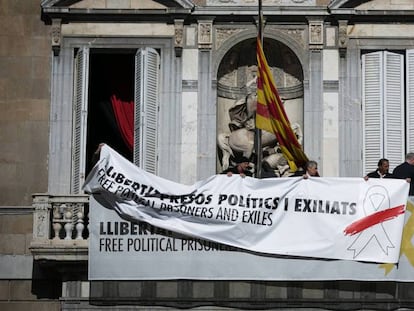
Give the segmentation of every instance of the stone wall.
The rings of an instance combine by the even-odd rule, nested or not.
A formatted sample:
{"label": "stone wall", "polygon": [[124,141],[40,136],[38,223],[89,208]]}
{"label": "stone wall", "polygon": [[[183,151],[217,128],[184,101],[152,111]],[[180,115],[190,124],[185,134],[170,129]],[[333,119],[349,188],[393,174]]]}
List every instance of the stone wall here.
{"label": "stone wall", "polygon": [[49,29],[40,19],[40,0],[0,0],[0,106],[2,110],[0,114],[0,143],[1,147],[0,162],[0,170],[2,177],[0,181],[0,206],[5,205],[13,206],[20,205],[31,205],[31,194],[37,192],[47,192],[47,167],[50,85],[50,57],[51,53]]}
{"label": "stone wall", "polygon": [[32,255],[29,248],[32,237],[33,218],[31,208],[23,207],[3,207],[0,207],[0,310],[43,310],[48,311],[59,309],[60,303],[54,299],[45,299],[39,300],[37,295],[35,288],[49,289],[48,297],[50,294],[50,288],[46,286],[51,281],[44,277],[38,280],[34,277],[33,270],[33,262]]}

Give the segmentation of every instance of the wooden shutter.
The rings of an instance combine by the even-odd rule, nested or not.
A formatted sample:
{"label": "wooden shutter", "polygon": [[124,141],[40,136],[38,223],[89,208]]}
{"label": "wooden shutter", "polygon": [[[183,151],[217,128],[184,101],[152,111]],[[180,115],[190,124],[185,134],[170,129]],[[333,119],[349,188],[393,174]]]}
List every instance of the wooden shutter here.
{"label": "wooden shutter", "polygon": [[383,116],[384,120],[384,148],[383,157],[388,159],[392,168],[404,161],[405,153],[405,145],[404,102],[404,55],[384,51],[384,84],[383,88],[384,92],[384,112]]}
{"label": "wooden shutter", "polygon": [[383,52],[374,52],[362,56],[362,71],[363,85],[362,89],[363,111],[363,168],[364,174],[377,168],[378,159],[382,157],[383,149],[383,134],[381,129],[383,128],[383,95],[382,91],[383,79]]}
{"label": "wooden shutter", "polygon": [[134,145],[134,161],[138,166],[151,173],[157,174],[157,167],[158,121],[158,98],[159,76],[159,69],[160,59],[157,51],[151,48],[144,48],[137,51],[135,58],[135,122]]}
{"label": "wooden shutter", "polygon": [[407,50],[406,55],[406,75],[407,79],[406,88],[406,111],[407,121],[406,125],[407,139],[407,146],[406,153],[410,152],[414,152],[414,50]]}
{"label": "wooden shutter", "polygon": [[79,193],[85,179],[86,159],[87,118],[88,96],[89,53],[89,48],[80,48],[75,56],[74,85],[74,94],[73,133],[72,156],[72,193]]}

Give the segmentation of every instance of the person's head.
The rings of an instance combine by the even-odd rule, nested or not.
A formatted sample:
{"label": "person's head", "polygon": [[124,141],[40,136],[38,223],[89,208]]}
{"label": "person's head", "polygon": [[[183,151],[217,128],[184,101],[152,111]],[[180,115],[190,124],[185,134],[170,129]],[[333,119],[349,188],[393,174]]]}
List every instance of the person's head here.
{"label": "person's head", "polygon": [[308,175],[313,176],[319,176],[318,171],[318,165],[316,161],[310,160],[305,165],[305,170]]}
{"label": "person's head", "polygon": [[412,152],[406,154],[406,162],[412,165],[414,165],[414,153],[410,153]]}
{"label": "person's head", "polygon": [[388,173],[389,169],[389,160],[384,158],[383,158],[378,161],[378,171],[382,174]]}
{"label": "person's head", "polygon": [[241,157],[237,162],[237,166],[241,168],[243,171],[248,169],[249,165],[250,162],[248,158],[244,157]]}

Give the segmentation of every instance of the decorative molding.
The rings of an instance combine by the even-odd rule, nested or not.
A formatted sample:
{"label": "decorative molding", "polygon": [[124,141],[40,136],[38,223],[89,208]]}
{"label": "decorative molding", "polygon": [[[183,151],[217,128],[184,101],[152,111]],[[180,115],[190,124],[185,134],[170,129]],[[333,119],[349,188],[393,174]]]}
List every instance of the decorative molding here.
{"label": "decorative molding", "polygon": [[0,215],[23,215],[32,214],[34,210],[33,206],[0,206]]}
{"label": "decorative molding", "polygon": [[193,92],[197,91],[198,87],[198,81],[196,80],[183,80],[182,83],[182,88],[183,92]]}
{"label": "decorative molding", "polygon": [[348,40],[347,32],[348,22],[347,20],[339,20],[338,23],[338,46],[341,59],[342,58],[344,58],[346,54],[346,52]]}
{"label": "decorative molding", "polygon": [[[61,7],[64,6],[68,6],[68,0],[41,0],[41,2],[40,4],[42,8],[49,7],[57,6]],[[174,0],[172,1],[184,8],[192,9],[195,5],[193,4],[191,0]],[[82,0],[72,0],[73,3],[79,2]],[[305,1],[303,0],[291,0],[294,1]]]}
{"label": "decorative molding", "polygon": [[235,34],[239,33],[245,30],[246,29],[240,28],[217,28],[215,31],[215,48],[216,50],[229,38]]}
{"label": "decorative molding", "polygon": [[283,28],[272,26],[267,26],[265,30],[265,35],[268,33],[277,33],[281,34],[281,36],[288,38],[289,38],[297,43],[302,47],[305,48],[307,45],[305,34],[305,30],[301,28]]}
{"label": "decorative molding", "polygon": [[[283,6],[302,6],[306,5],[307,6],[316,4],[316,0],[263,0],[263,5],[266,6],[272,6],[276,5]],[[256,4],[256,0],[207,0],[206,6],[251,6]]]}
{"label": "decorative molding", "polygon": [[339,81],[337,80],[324,80],[323,83],[323,91],[326,92],[338,92],[339,90]]}
{"label": "decorative molding", "polygon": [[323,23],[322,21],[310,21],[309,24],[309,44],[315,46],[322,46],[324,42],[324,38]]}
{"label": "decorative molding", "polygon": [[54,56],[59,56],[61,47],[61,19],[52,19],[51,41],[52,48]]}
{"label": "decorative molding", "polygon": [[198,25],[198,48],[201,49],[211,49],[212,45],[212,24],[211,20],[206,22],[199,22]]}
{"label": "decorative molding", "polygon": [[175,20],[174,23],[175,35],[174,42],[174,46],[176,57],[181,57],[182,55],[183,45],[184,37],[183,39],[184,33],[184,20],[180,19],[181,20]]}
{"label": "decorative molding", "polygon": [[[217,83],[217,93],[219,97],[237,100],[246,96],[247,93],[249,92],[245,86],[241,87],[228,86],[221,83]],[[291,86],[286,87],[282,87],[278,86],[278,93],[282,100],[286,100],[298,98],[303,97],[304,93],[303,83],[298,83],[298,84]]]}
{"label": "decorative molding", "polygon": [[50,214],[50,211],[52,206],[49,201],[49,194],[35,194],[33,197],[33,206],[34,210],[33,221],[33,239],[38,240],[45,240],[49,239]]}

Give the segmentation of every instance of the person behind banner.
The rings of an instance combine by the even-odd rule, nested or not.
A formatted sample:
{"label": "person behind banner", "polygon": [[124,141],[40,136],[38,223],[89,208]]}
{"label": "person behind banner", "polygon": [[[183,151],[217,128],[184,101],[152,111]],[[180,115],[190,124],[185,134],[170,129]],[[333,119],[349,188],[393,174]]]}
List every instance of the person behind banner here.
{"label": "person behind banner", "polygon": [[409,197],[414,195],[414,153],[410,153],[412,152],[406,154],[405,161],[399,165],[393,170],[393,174],[394,178],[401,179],[406,179],[406,181],[410,183]]}
{"label": "person behind banner", "polygon": [[251,171],[250,170],[250,163],[249,159],[245,157],[240,157],[242,158],[237,159],[236,166],[232,167],[230,167],[222,172],[222,174],[226,174],[230,177],[234,174],[238,174],[242,177],[251,176],[253,175]]}
{"label": "person behind banner", "polygon": [[306,179],[310,177],[320,177],[319,173],[318,172],[318,165],[316,161],[310,160],[308,161],[307,161],[304,167],[304,169],[300,169],[295,172],[291,177],[298,177],[302,176],[305,180]]}
{"label": "person behind banner", "polygon": [[261,176],[259,177],[264,178],[274,178],[278,177],[275,173],[274,169],[272,168],[268,162],[264,161],[262,163]]}
{"label": "person behind banner", "polygon": [[376,170],[367,174],[364,178],[366,180],[368,180],[370,178],[393,178],[393,174],[389,173],[389,160],[384,158],[383,158],[379,160],[377,166],[378,166]]}

